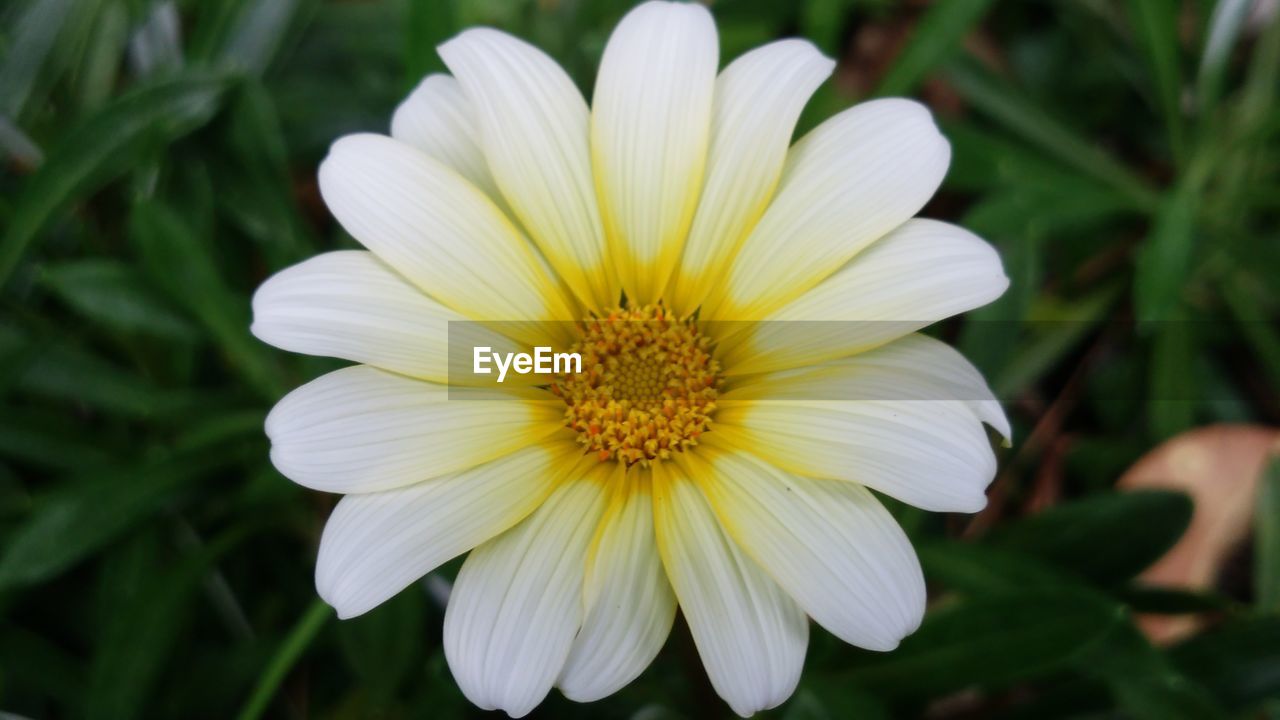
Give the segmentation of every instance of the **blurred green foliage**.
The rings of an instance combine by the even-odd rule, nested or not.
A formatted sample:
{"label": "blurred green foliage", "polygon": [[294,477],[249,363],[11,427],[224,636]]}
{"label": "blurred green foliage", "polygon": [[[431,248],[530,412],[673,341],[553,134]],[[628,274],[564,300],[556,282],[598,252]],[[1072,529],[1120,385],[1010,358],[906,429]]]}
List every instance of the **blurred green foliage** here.
{"label": "blurred green foliage", "polygon": [[[336,363],[275,352],[248,335],[248,297],[267,274],[324,249],[352,245],[319,203],[313,173],[329,142],[348,131],[385,131],[393,105],[425,73],[442,69],[433,46],[469,24],[500,26],[549,50],[589,94],[597,58],[627,0],[450,0],[335,2],[312,0],[11,0],[0,7],[0,691],[0,710],[38,718],[460,717],[474,713],[450,679],[440,645],[441,604],[418,585],[366,616],[339,624],[315,597],[311,575],[317,537],[334,499],[298,489],[271,469],[260,423],[272,401]],[[1010,407],[1018,432],[995,487],[1001,500],[975,521],[896,508],[920,550],[935,600],[923,627],[892,654],[857,651],[816,629],[800,690],[772,716],[785,718],[970,717],[1280,717],[1280,468],[1273,464],[1259,498],[1252,570],[1213,594],[1136,587],[1130,580],[1182,535],[1192,508],[1182,495],[1113,492],[1113,480],[1146,449],[1186,428],[1221,421],[1280,423],[1280,104],[1280,23],[1243,0],[948,0],[931,4],[882,0],[716,0],[724,60],[778,36],[806,35],[841,63],[805,113],[801,131],[864,96],[914,94],[933,106],[955,150],[949,180],[925,214],[961,222],[999,246],[1014,286],[998,303],[939,328],[979,364]],[[554,694],[536,713],[544,716],[697,717],[728,713],[710,691],[686,632],[679,625],[663,654],[638,681],[605,702],[579,707]],[[1212,628],[1170,649],[1155,648],[1134,628],[1133,613],[1209,613]],[[1061,502],[1032,515],[1046,486]]]}

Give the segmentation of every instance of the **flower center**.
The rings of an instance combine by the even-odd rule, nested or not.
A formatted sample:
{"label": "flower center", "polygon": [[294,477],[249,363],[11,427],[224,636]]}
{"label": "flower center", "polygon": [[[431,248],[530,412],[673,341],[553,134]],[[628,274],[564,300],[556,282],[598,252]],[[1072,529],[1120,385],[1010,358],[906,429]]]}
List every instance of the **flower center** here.
{"label": "flower center", "polygon": [[601,316],[588,317],[581,325],[581,338],[571,349],[582,356],[582,373],[561,376],[551,388],[566,401],[565,425],[578,432],[578,441],[602,461],[616,459],[628,464],[653,462],[697,444],[697,438],[709,428],[719,385],[719,364],[710,356],[708,338],[700,334],[693,323],[669,316],[661,304],[630,309],[617,308]]}

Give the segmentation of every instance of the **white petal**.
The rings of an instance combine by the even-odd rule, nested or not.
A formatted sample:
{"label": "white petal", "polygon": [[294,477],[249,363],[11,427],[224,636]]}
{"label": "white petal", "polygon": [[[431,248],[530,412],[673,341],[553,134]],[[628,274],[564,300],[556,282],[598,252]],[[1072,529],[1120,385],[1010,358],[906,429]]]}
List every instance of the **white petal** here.
{"label": "white petal", "polygon": [[531,247],[489,198],[450,168],[404,143],[381,135],[350,135],[335,142],[319,170],[320,189],[331,212],[354,237],[411,282],[448,307],[474,320],[516,321],[529,320],[572,320],[574,316],[552,279],[543,272]]}
{"label": "white petal", "polygon": [[[252,332],[260,339],[284,350],[351,360],[438,383],[492,385],[490,378],[474,375],[473,358],[466,348],[489,347],[498,352],[522,352],[528,349],[494,330],[506,325],[470,322],[417,289],[367,251],[337,251],[318,255],[273,275],[254,293]],[[546,381],[537,376],[510,374],[503,382],[528,385]]]}
{"label": "white petal", "polygon": [[721,295],[711,295],[715,319],[758,320],[805,292],[846,263],[856,253],[913,216],[937,190],[950,160],[950,146],[937,130],[928,111],[916,102],[900,99],[883,99],[862,103],[831,118],[803,138],[789,153],[777,194],[737,256]]}
{"label": "white petal", "polygon": [[610,501],[589,553],[584,589],[585,618],[557,684],[568,698],[583,703],[608,696],[632,681],[648,666],[665,642],[674,621],[676,601],[657,552],[653,526],[652,484],[648,472],[635,468],[625,477],[619,471],[611,481]]}
{"label": "white petal", "polygon": [[605,263],[603,230],[596,201],[588,143],[588,108],[581,94],[566,73],[544,52],[510,35],[486,27],[467,30],[437,49],[474,107],[483,151],[494,178],[513,212],[563,280],[586,305],[599,308],[614,306],[619,298]]}
{"label": "white petal", "polygon": [[684,315],[693,312],[722,277],[721,266],[727,266],[768,205],[781,175],[795,125],[808,98],[833,70],[836,62],[823,56],[809,41],[786,38],[747,52],[728,65],[716,80],[706,175],[698,207],[672,286],[672,304]]}
{"label": "white petal", "polygon": [[991,422],[1001,433],[1008,433],[1008,423],[977,371],[943,343],[921,336],[910,336],[871,351],[816,367],[766,374],[721,396],[716,418],[716,434],[789,472],[811,477],[854,481],[926,510],[949,512],[976,512],[986,505],[985,489],[994,477],[997,461],[981,422]]}
{"label": "white petal", "polygon": [[714,478],[702,488],[732,538],[793,597],[810,617],[842,640],[867,649],[887,651],[918,627],[925,609],[925,583],[918,560],[903,530],[870,491],[854,483],[803,478],[785,473],[739,451],[714,452],[708,447],[697,457],[708,457]]}
{"label": "white petal", "polygon": [[730,374],[749,374],[810,365],[864,351],[913,332],[942,319],[985,305],[1002,295],[1009,285],[998,254],[989,244],[961,227],[933,220],[912,219],[872,245],[830,277],[760,323],[743,324],[747,336],[721,344],[722,362]]}
{"label": "white petal", "polygon": [[391,122],[391,136],[414,147],[450,167],[484,192],[500,206],[505,203],[490,172],[479,144],[475,112],[456,79],[444,74],[432,74],[424,78],[412,92],[396,109]]}
{"label": "white petal", "polygon": [[559,448],[533,446],[457,474],[383,492],[346,496],[338,503],[325,526],[317,557],[316,583],[320,596],[337,610],[339,618],[353,617],[367,612],[446,561],[481,544],[520,521],[540,505],[580,453],[571,442]]}
{"label": "white petal", "polygon": [[966,406],[976,418],[993,427],[1006,441],[1012,438],[1011,427],[1002,407],[980,372],[959,352],[944,342],[916,332],[872,351],[810,367],[772,373],[747,379],[720,397],[732,403],[753,400],[795,400],[900,401],[958,404]]}
{"label": "white petal", "polygon": [[661,558],[714,689],[742,717],[782,704],[794,691],[801,672],[808,639],[808,621],[797,604],[728,538],[698,487],[677,469],[668,469],[665,464],[654,468],[655,526]]}
{"label": "white petal", "polygon": [[657,301],[678,259],[697,204],[707,152],[718,52],[717,30],[709,12],[702,5],[654,1],[639,5],[626,15],[613,32],[603,54],[592,101],[591,130],[592,158],[604,227],[614,265],[628,298],[637,305]]}
{"label": "white petal", "polygon": [[465,470],[542,440],[563,427],[560,401],[532,401],[516,395],[500,399],[485,391],[441,386],[360,365],[329,373],[291,392],[278,402],[266,418],[266,432],[272,442],[271,461],[285,477],[307,487],[328,492],[357,493],[385,490]]}
{"label": "white petal", "polygon": [[587,550],[604,508],[607,466],[590,461],[595,466],[583,477],[566,481],[525,521],[473,551],[458,574],[444,619],[444,644],[447,661],[463,693],[475,704],[484,709],[502,709],[514,718],[527,714],[546,696],[561,670],[583,617],[582,586]]}
{"label": "white petal", "polygon": [[465,319],[407,283],[367,251],[338,251],[322,254],[274,274],[254,293],[252,333],[263,341],[288,351],[347,359],[438,382],[448,381],[448,323]]}

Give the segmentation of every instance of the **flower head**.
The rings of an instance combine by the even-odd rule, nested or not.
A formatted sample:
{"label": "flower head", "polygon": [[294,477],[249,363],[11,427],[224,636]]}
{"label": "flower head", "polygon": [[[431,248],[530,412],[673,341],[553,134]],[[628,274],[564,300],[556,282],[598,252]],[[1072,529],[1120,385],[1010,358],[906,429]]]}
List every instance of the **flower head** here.
{"label": "flower head", "polygon": [[[634,679],[658,653],[681,609],[715,690],[742,716],[784,702],[799,680],[811,619],[848,643],[888,651],[919,625],[925,600],[922,572],[908,540],[871,489],[931,511],[980,510],[996,465],[984,422],[1008,437],[1008,422],[978,372],[952,349],[915,331],[937,320],[993,301],[1008,285],[993,248],[958,226],[912,218],[936,191],[949,163],[949,147],[922,105],[899,99],[875,100],[842,112],[791,145],[799,111],[835,66],[806,41],[782,40],[746,53],[719,71],[716,26],[703,6],[649,1],[626,15],[607,44],[590,108],[569,77],[545,53],[490,28],[468,30],[439,48],[452,75],[430,75],[396,111],[389,136],[357,135],[338,140],[320,168],[321,194],[337,219],[368,251],[331,251],[276,274],[254,296],[254,333],[280,348],[357,362],[299,388],[280,401],[267,420],[274,464],[285,476],[309,488],[344,494],[322,534],[316,574],[318,592],[345,618],[366,612],[449,559],[471,550],[455,582],[444,621],[445,656],[462,690],[477,705],[523,716],[556,687],[575,701],[602,698]],[[582,371],[480,388],[459,372],[450,345],[524,347],[540,343],[570,348],[583,358]]]}

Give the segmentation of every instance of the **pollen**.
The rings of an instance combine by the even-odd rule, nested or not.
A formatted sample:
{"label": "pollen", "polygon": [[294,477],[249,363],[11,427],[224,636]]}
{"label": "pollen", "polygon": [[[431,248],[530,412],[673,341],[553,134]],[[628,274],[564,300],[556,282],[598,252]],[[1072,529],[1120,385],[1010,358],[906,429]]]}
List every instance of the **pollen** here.
{"label": "pollen", "polygon": [[582,356],[582,373],[559,376],[551,389],[566,402],[565,424],[578,433],[578,442],[601,461],[617,460],[629,465],[637,463],[646,466],[696,445],[699,437],[710,429],[719,385],[719,365],[711,355],[709,339],[700,333],[692,321],[671,317],[660,304],[630,309],[617,308],[607,313],[589,317],[580,324],[580,339],[571,349]]}

